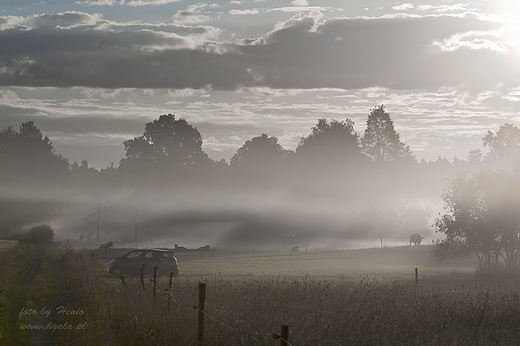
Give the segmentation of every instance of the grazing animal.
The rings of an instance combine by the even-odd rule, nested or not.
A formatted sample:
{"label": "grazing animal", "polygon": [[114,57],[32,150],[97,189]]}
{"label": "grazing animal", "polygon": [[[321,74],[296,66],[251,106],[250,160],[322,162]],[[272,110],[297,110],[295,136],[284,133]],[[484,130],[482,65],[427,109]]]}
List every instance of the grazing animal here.
{"label": "grazing animal", "polygon": [[299,251],[299,246],[293,246],[295,247],[291,248],[291,251]]}
{"label": "grazing animal", "polygon": [[173,244],[175,245],[174,250],[178,250],[180,251],[187,250],[187,248],[183,246],[178,246],[178,244]]}
{"label": "grazing animal", "polygon": [[199,250],[210,250],[210,245],[206,245],[202,247],[199,247]]}
{"label": "grazing animal", "polygon": [[110,242],[103,244],[98,248],[101,249],[108,249],[112,247],[113,247],[113,242]]}
{"label": "grazing animal", "polygon": [[409,245],[411,246],[413,242],[416,245],[420,245],[422,239],[425,239],[419,233],[415,233],[411,235],[410,234],[409,241]]}
{"label": "grazing animal", "polygon": [[73,250],[72,246],[70,246],[68,239],[61,245],[60,252],[63,254],[68,254],[73,252]]}

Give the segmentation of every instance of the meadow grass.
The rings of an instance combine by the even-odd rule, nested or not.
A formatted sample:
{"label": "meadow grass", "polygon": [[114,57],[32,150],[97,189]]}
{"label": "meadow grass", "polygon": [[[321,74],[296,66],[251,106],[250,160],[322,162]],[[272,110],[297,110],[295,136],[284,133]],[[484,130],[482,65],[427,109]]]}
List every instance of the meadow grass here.
{"label": "meadow grass", "polygon": [[[422,276],[417,287],[413,278],[370,275],[264,275],[239,275],[238,262],[230,275],[207,273],[200,275],[185,273],[174,279],[169,308],[168,278],[159,278],[155,302],[152,295],[152,283],[146,278],[144,292],[138,277],[126,279],[127,287],[121,281],[106,274],[106,261],[98,261],[92,265],[88,253],[78,253],[70,257],[67,263],[70,282],[69,304],[85,309],[85,314],[78,319],[86,321],[88,326],[85,330],[68,333],[66,338],[72,344],[99,345],[197,345],[197,326],[198,284],[203,281],[206,285],[204,340],[206,345],[279,345],[280,341],[272,336],[280,333],[280,325],[287,324],[290,329],[289,343],[293,345],[511,345],[520,344],[520,284],[515,278],[478,279],[464,271]],[[246,262],[241,273],[246,274],[249,267]],[[243,262],[243,258],[228,258],[232,261]],[[198,262],[190,264],[196,267],[202,264]]]}
{"label": "meadow grass", "polygon": [[[153,283],[146,276],[144,290],[139,277],[127,277],[124,283],[106,272],[109,259],[96,259],[92,264],[89,249],[64,256],[62,260],[68,294],[61,304],[82,314],[63,316],[62,321],[82,328],[74,330],[57,330],[53,334],[60,345],[197,345],[198,319],[198,287],[201,282],[206,284],[204,345],[280,345],[272,334],[280,334],[280,325],[287,324],[290,330],[288,341],[293,345],[520,345],[520,281],[510,277],[477,277],[468,271],[465,263],[457,271],[454,264],[431,264],[430,270],[422,270],[417,287],[412,274],[392,272],[385,275],[362,270],[357,264],[339,275],[332,265],[345,257],[363,262],[362,252],[333,252],[310,258],[288,254],[264,254],[255,258],[247,254],[223,254],[209,260],[187,254],[178,256],[182,273],[173,280],[172,290],[168,290],[169,278],[159,277],[155,300],[153,296]],[[32,254],[14,248],[0,254],[0,261],[10,263],[8,275],[14,282],[23,284],[23,267],[29,266]],[[28,293],[30,304],[43,304],[56,290],[56,284],[47,285],[35,276],[42,293]],[[3,328],[3,333],[15,332],[20,323],[19,319],[9,322],[9,328]],[[322,270],[315,270],[309,262],[321,262]],[[411,257],[402,256],[397,260],[406,264]],[[396,249],[397,252],[417,252],[417,249]],[[40,272],[49,271],[43,260]],[[388,260],[393,251],[382,250]],[[2,309],[2,317],[10,309],[14,305]],[[312,274],[301,274],[308,267]],[[261,265],[272,265],[271,270]],[[295,270],[282,273],[291,268]]]}

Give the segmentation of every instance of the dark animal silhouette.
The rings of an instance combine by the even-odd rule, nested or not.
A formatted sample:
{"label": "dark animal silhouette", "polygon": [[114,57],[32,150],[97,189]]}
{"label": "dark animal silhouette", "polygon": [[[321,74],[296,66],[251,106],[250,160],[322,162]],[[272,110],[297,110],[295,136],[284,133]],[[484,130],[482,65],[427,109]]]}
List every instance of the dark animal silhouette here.
{"label": "dark animal silhouette", "polygon": [[299,251],[299,246],[293,246],[295,247],[291,248],[291,251]]}
{"label": "dark animal silhouette", "polygon": [[199,250],[210,250],[210,245],[206,245],[202,247],[199,247]]}
{"label": "dark animal silhouette", "polygon": [[103,244],[98,248],[101,249],[108,249],[112,247],[113,247],[113,242],[110,242]]}
{"label": "dark animal silhouette", "polygon": [[175,245],[174,250],[183,251],[183,250],[187,250],[187,248],[183,246],[178,246],[178,244],[173,244]]}
{"label": "dark animal silhouette", "polygon": [[409,241],[409,245],[411,246],[413,242],[416,245],[420,245],[422,239],[424,239],[419,233],[415,233],[411,235],[410,234]]}

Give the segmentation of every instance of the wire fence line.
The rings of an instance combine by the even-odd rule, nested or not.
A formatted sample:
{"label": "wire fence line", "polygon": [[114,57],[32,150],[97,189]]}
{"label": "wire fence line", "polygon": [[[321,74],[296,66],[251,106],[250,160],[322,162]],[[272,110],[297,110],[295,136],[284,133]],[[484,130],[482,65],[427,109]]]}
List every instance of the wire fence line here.
{"label": "wire fence line", "polygon": [[[281,330],[280,334],[276,333],[260,333],[256,331],[253,332],[231,326],[219,319],[207,313],[206,309],[202,309],[197,305],[192,305],[191,308],[180,302],[188,299],[182,295],[179,300],[173,297],[173,293],[174,293],[172,280],[172,274],[170,274],[170,281],[168,287],[164,289],[160,289],[155,275],[149,280],[153,296],[155,301],[156,294],[159,293],[167,292],[168,301],[167,306],[168,312],[172,304],[172,300],[175,305],[184,309],[193,311],[194,310],[200,313],[214,322],[229,330],[248,335],[252,337],[257,341],[256,337],[280,339],[281,345],[286,346],[293,346],[288,340],[289,327],[286,325],[281,325]],[[140,272],[140,280],[143,285],[143,294],[145,291],[145,287],[144,282],[143,271]],[[122,283],[128,290],[128,286],[125,280],[124,276],[120,276]],[[199,345],[203,345],[201,332],[199,330]],[[199,300],[201,292],[200,289],[203,284],[205,287],[205,283],[199,283]],[[204,295],[203,299],[206,300],[204,291]],[[153,274],[157,274],[155,270]],[[202,304],[200,300],[198,304]]]}

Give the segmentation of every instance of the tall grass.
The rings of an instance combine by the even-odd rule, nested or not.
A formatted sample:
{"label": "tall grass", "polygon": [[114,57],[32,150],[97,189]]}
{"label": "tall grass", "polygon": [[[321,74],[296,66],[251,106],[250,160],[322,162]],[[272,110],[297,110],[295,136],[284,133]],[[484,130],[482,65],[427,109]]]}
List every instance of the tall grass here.
{"label": "tall grass", "polygon": [[[293,345],[511,345],[520,344],[520,287],[515,280],[496,281],[477,280],[470,276],[446,275],[422,279],[416,288],[413,280],[377,280],[372,278],[291,276],[268,276],[232,280],[216,276],[206,279],[205,324],[204,339],[206,345],[279,345],[272,335],[280,332],[281,323],[290,326],[289,342]],[[87,322],[85,330],[65,332],[65,339],[71,344],[96,345],[193,345],[197,343],[197,310],[192,307],[198,305],[198,283],[202,279],[182,275],[174,279],[171,304],[168,309],[168,278],[160,278],[155,303],[152,294],[152,283],[146,279],[144,293],[139,278],[127,278],[127,287],[118,279],[106,277],[100,264],[91,265],[89,257],[83,254],[75,254],[67,259],[69,284],[68,306],[84,309],[84,315],[71,317],[70,323]]]}

